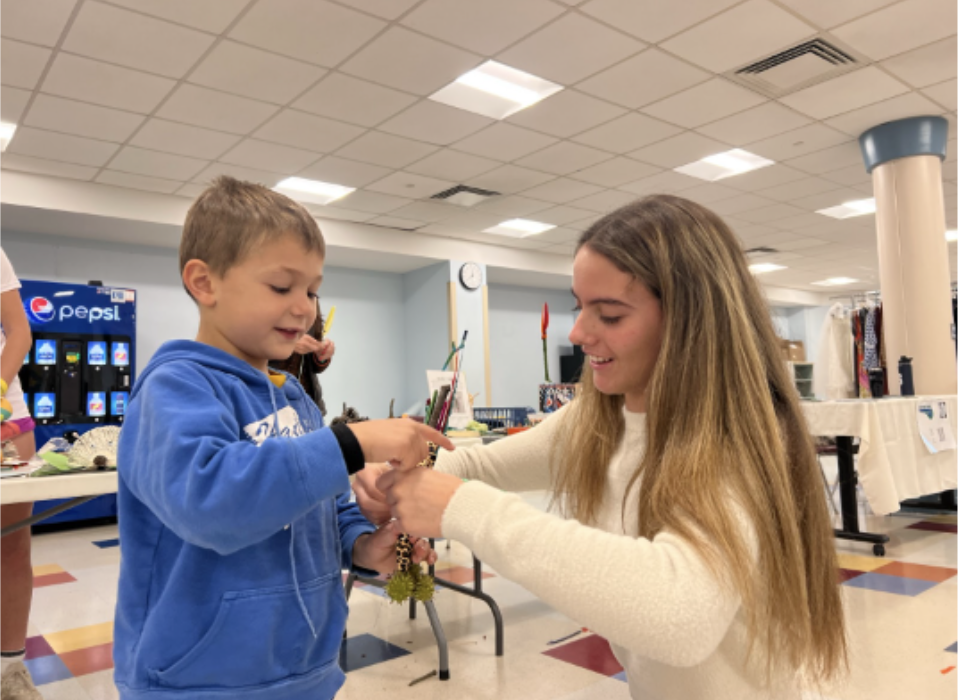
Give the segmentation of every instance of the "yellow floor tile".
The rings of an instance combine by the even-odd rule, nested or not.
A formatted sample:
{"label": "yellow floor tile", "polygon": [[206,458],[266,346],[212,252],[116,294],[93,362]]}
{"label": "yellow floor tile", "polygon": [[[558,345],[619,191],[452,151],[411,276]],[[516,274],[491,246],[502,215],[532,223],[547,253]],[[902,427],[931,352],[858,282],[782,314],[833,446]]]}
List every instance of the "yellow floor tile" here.
{"label": "yellow floor tile", "polygon": [[44,637],[54,651],[58,654],[97,645],[113,642],[113,621],[54,633],[45,634]]}
{"label": "yellow floor tile", "polygon": [[893,561],[887,558],[837,553],[838,563],[841,568],[850,569],[867,572],[877,569]]}
{"label": "yellow floor tile", "polygon": [[32,567],[34,577],[63,572],[64,570],[60,565],[54,564],[46,564]]}

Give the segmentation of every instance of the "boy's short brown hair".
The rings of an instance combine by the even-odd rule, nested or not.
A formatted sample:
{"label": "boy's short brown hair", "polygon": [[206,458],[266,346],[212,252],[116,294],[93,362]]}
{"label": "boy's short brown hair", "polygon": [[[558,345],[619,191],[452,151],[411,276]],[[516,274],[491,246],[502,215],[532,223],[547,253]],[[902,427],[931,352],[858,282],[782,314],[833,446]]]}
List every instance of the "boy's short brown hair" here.
{"label": "boy's short brown hair", "polygon": [[303,206],[286,196],[259,184],[241,181],[223,174],[215,179],[190,207],[186,217],[179,249],[179,258],[181,275],[188,260],[198,259],[206,263],[214,273],[221,276],[238,263],[256,246],[285,234],[295,235],[309,252],[316,252],[325,258],[325,242],[317,222]]}

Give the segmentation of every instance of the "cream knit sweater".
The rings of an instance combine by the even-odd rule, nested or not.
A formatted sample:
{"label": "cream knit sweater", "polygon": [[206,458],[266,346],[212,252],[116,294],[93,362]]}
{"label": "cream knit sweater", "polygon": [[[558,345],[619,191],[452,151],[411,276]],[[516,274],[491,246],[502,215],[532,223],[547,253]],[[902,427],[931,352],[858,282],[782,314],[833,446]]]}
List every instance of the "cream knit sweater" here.
{"label": "cream knit sweater", "polygon": [[564,409],[538,427],[487,446],[441,453],[436,469],[472,480],[459,489],[442,516],[443,535],[466,545],[481,560],[571,618],[609,640],[616,655],[626,671],[632,697],[638,700],[793,700],[802,696],[793,683],[778,682],[775,689],[760,687],[760,670],[746,656],[746,626],[738,597],[722,589],[690,544],[666,530],[650,540],[636,537],[637,497],[628,498],[625,516],[621,521],[621,506],[626,486],[646,446],[646,415],[624,411],[626,426],[624,438],[612,461],[598,522],[592,527],[544,513],[510,492],[551,489],[550,453],[562,426]]}

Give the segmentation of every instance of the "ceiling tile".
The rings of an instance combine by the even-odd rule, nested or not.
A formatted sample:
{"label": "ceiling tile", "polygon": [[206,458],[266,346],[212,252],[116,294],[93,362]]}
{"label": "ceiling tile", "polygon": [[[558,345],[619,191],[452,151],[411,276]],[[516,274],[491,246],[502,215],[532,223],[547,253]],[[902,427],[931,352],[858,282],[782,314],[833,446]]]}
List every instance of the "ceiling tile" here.
{"label": "ceiling tile", "polygon": [[817,177],[807,177],[788,183],[769,188],[758,190],[756,194],[781,202],[788,202],[795,199],[837,189],[836,183]]}
{"label": "ceiling tile", "polygon": [[52,47],[56,46],[76,3],[76,0],[47,0],[41,3],[34,0],[4,0],[2,12],[2,24],[0,30],[3,36],[34,44]]}
{"label": "ceiling tile", "polygon": [[756,142],[751,142],[744,147],[748,151],[775,161],[782,161],[827,148],[850,140],[850,136],[823,125],[816,123]]}
{"label": "ceiling tile", "polygon": [[588,196],[572,202],[576,207],[588,209],[600,213],[605,213],[616,209],[636,199],[633,194],[625,192],[613,190],[607,190]]}
{"label": "ceiling tile", "polygon": [[569,137],[608,121],[625,113],[624,109],[571,90],[564,90],[536,104],[509,117],[509,122],[533,129],[562,138]]}
{"label": "ceiling tile", "polygon": [[182,78],[214,42],[214,36],[97,2],[85,2],[81,7],[62,45],[63,50],[123,66],[173,78]]}
{"label": "ceiling tile", "polygon": [[956,34],[957,30],[957,3],[950,0],[905,0],[831,30],[835,36],[856,50],[875,60],[887,58]]}
{"label": "ceiling tile", "polygon": [[389,173],[390,169],[378,166],[345,159],[334,156],[328,156],[300,172],[300,176],[334,184],[338,184],[350,187],[361,188],[383,177]]}
{"label": "ceiling tile", "polygon": [[[575,199],[602,192],[602,187],[566,178],[558,178],[524,191],[526,196],[559,204],[565,204]],[[575,222],[578,219],[570,219]]]}
{"label": "ceiling tile", "polygon": [[[551,244],[551,249],[555,244],[564,243],[570,245],[570,252],[573,252],[576,243],[582,234],[580,231],[562,227],[558,227],[535,235],[532,239],[543,243],[547,243]],[[543,221],[542,212],[537,214],[537,221]]]}
{"label": "ceiling tile", "polygon": [[810,119],[791,110],[776,102],[767,103],[742,112],[699,127],[697,131],[707,136],[735,146],[740,146],[795,129],[810,123]]}
{"label": "ceiling tile", "polygon": [[103,166],[119,148],[117,144],[37,129],[29,127],[20,127],[16,132],[6,152],[19,154],[80,165],[95,166]]}
{"label": "ceiling tile", "polygon": [[522,196],[495,197],[478,205],[475,209],[478,213],[500,215],[501,219],[513,217],[529,217],[542,222],[539,213],[552,207],[551,203]]}
{"label": "ceiling tile", "polygon": [[91,180],[97,172],[98,168],[32,157],[13,153],[7,150],[0,159],[3,169],[81,180]]}
{"label": "ceiling tile", "polygon": [[246,139],[218,159],[226,163],[292,175],[297,173],[320,158],[320,154],[262,141],[251,139]]}
{"label": "ceiling tile", "polygon": [[662,172],[619,187],[618,189],[637,195],[657,194],[658,193],[675,194],[704,184],[704,181],[670,170]]}
{"label": "ceiling tile", "polygon": [[342,199],[336,200],[335,206],[362,212],[381,214],[391,212],[411,203],[411,199],[361,190],[356,190]]}
{"label": "ceiling tile", "polygon": [[666,168],[672,168],[687,164],[707,156],[729,150],[728,146],[693,132],[686,132],[630,153],[630,157]]}
{"label": "ceiling tile", "polygon": [[594,166],[585,168],[571,174],[570,177],[605,187],[616,187],[660,172],[659,168],[626,157],[617,157]]}
{"label": "ceiling tile", "polygon": [[365,47],[339,68],[344,72],[385,85],[421,95],[431,94],[479,64],[482,59],[478,56],[399,27],[394,26]]}
{"label": "ceiling tile", "polygon": [[498,167],[500,163],[496,161],[448,149],[444,149],[407,167],[407,171],[441,179],[463,182],[473,177]]}
{"label": "ceiling tile", "polygon": [[292,105],[296,108],[313,113],[369,127],[375,126],[415,102],[416,98],[407,94],[339,73],[332,73],[312,88]]}
{"label": "ceiling tile", "polygon": [[786,161],[786,165],[813,174],[820,174],[857,164],[862,163],[862,156],[858,141],[851,141],[827,149]]}
{"label": "ceiling tile", "polygon": [[0,121],[17,124],[19,123],[31,95],[31,91],[3,85],[0,89]]}
{"label": "ceiling tile", "polygon": [[212,164],[192,179],[196,183],[207,185],[216,177],[222,175],[227,175],[240,180],[262,184],[267,187],[273,187],[285,177],[283,174],[269,172],[220,162]]}
{"label": "ceiling tile", "polygon": [[823,178],[836,183],[851,186],[869,184],[872,192],[872,176],[866,172],[865,164],[859,164],[850,166],[836,170],[829,171],[822,174]]}
{"label": "ceiling tile", "polygon": [[324,0],[259,0],[228,34],[233,39],[284,55],[328,67],[336,65],[363,46],[387,25],[383,21]]}
{"label": "ceiling tile", "polygon": [[807,173],[780,164],[776,164],[758,170],[724,179],[724,184],[746,192],[754,192],[758,190],[801,179],[807,177]]}
{"label": "ceiling tile", "polygon": [[[803,197],[794,198],[789,202],[794,206],[813,212],[826,208],[837,206],[849,201],[863,199],[862,194],[855,190],[835,187],[834,189]],[[808,216],[806,221],[797,223],[799,225],[810,225],[817,222]]]}
{"label": "ceiling tile", "polygon": [[356,222],[367,222],[376,217],[375,213],[353,211],[331,205],[323,206],[307,204],[307,208],[319,219],[338,220],[342,220]]}
{"label": "ceiling tile", "polygon": [[389,20],[395,20],[404,14],[412,7],[417,4],[420,0],[350,0],[349,5],[355,9],[369,13],[383,18]]}
{"label": "ceiling tile", "polygon": [[650,43],[657,43],[737,3],[740,0],[685,0],[682,4],[669,0],[649,0],[645,2],[636,2],[636,0],[593,0],[582,7],[583,12]]}
{"label": "ceiling tile", "polygon": [[569,13],[515,45],[498,56],[499,61],[563,85],[571,85],[632,55],[644,48],[644,44],[579,14]]}
{"label": "ceiling tile", "polygon": [[240,134],[248,134],[278,111],[278,106],[187,84],[181,84],[156,113],[157,116],[194,125]]}
{"label": "ceiling tile", "polygon": [[214,160],[239,141],[240,137],[197,127],[189,126],[154,118],[147,121],[131,140],[131,145],[144,147],[148,149]]}
{"label": "ceiling tile", "polygon": [[108,141],[125,142],[144,120],[142,115],[135,114],[46,95],[38,93],[24,122],[30,126]]}
{"label": "ceiling tile", "polygon": [[512,194],[535,187],[553,179],[552,175],[512,165],[505,165],[470,180],[469,185],[506,194]]}
{"label": "ceiling tile", "polygon": [[427,144],[379,132],[370,131],[340,150],[339,155],[352,159],[392,168],[402,168],[435,152],[438,147]]}
{"label": "ceiling tile", "polygon": [[638,113],[629,113],[607,123],[578,135],[572,139],[577,142],[615,153],[626,153],[682,132],[681,128]]}
{"label": "ceiling tile", "polygon": [[684,32],[661,44],[664,49],[718,74],[762,58],[771,53],[782,50],[814,34],[814,28],[767,0],[749,0]]}
{"label": "ceiling tile", "polygon": [[709,79],[710,74],[655,48],[651,48],[577,84],[577,89],[590,94],[633,109],[646,105]]}
{"label": "ceiling tile", "polygon": [[402,20],[402,24],[438,39],[484,55],[493,55],[539,28],[563,12],[562,8],[546,0],[485,0],[479,3],[472,0],[427,0]]}
{"label": "ceiling tile", "polygon": [[447,145],[464,138],[486,126],[493,124],[495,120],[428,100],[423,100],[380,125],[379,129],[386,132],[439,145]]}
{"label": "ceiling tile", "polygon": [[721,78],[716,78],[643,108],[643,112],[668,122],[691,128],[701,125],[756,106],[765,101],[764,97]]}
{"label": "ceiling tile", "polygon": [[[44,80],[41,89],[44,92],[140,113],[150,113],[176,85],[175,81],[157,76],[59,52]],[[6,79],[6,69],[2,75]]]}
{"label": "ceiling tile", "polygon": [[774,202],[766,198],[751,194],[740,194],[740,195],[719,201],[711,205],[711,209],[716,213],[724,217],[739,214],[740,212],[772,206]]}
{"label": "ceiling tile", "polygon": [[825,120],[825,124],[844,132],[851,136],[858,137],[867,130],[884,123],[909,117],[936,114],[940,109],[935,103],[915,92],[911,92]]}
{"label": "ceiling tile", "polygon": [[899,0],[844,0],[840,3],[833,0],[779,0],[781,4],[785,5],[806,20],[815,25],[825,28],[831,28],[848,21],[856,17],[860,17]]}
{"label": "ceiling tile", "polygon": [[611,158],[610,154],[596,149],[565,141],[549,147],[517,161],[518,165],[535,169],[559,175],[566,175],[591,166]]}
{"label": "ceiling tile", "polygon": [[110,170],[103,170],[94,180],[99,183],[135,189],[172,194],[184,184],[178,181],[144,176]]}
{"label": "ceiling tile", "polygon": [[208,165],[208,161],[176,155],[157,152],[128,146],[121,149],[110,162],[110,169],[131,173],[182,181],[190,180]]}
{"label": "ceiling tile", "polygon": [[714,203],[740,196],[742,193],[738,190],[715,183],[708,183],[684,190],[681,196],[705,206],[709,205],[711,209]]}
{"label": "ceiling tile", "polygon": [[193,0],[110,0],[111,4],[123,6],[136,11],[216,34],[222,33],[239,14],[244,7],[248,4],[249,0],[217,0],[217,2],[197,2]]}
{"label": "ceiling tile", "polygon": [[880,65],[888,71],[914,87],[925,87],[957,76],[958,51],[957,36],[955,35],[944,40],[931,44],[883,61]]}
{"label": "ceiling tile", "polygon": [[409,199],[418,199],[429,198],[454,186],[457,182],[426,177],[407,172],[394,172],[386,177],[367,186],[366,189]]}
{"label": "ceiling tile", "polygon": [[781,102],[794,109],[817,119],[823,119],[875,103],[908,91],[907,86],[872,65],[799,91],[781,98]]}
{"label": "ceiling tile", "polygon": [[538,212],[536,219],[541,222],[560,226],[589,218],[593,216],[594,212],[584,209],[566,206],[554,206],[553,208]]}
{"label": "ceiling tile", "polygon": [[369,224],[410,231],[415,230],[427,224],[427,222],[401,218],[389,215],[387,216],[379,216],[368,221]]}
{"label": "ceiling tile", "polygon": [[256,137],[264,140],[313,151],[322,152],[331,152],[341,147],[364,133],[363,128],[286,108],[274,117],[255,132]]}
{"label": "ceiling tile", "polygon": [[458,150],[508,161],[517,159],[556,143],[558,139],[503,122],[499,122],[457,143],[452,146]]}
{"label": "ceiling tile", "polygon": [[437,202],[418,201],[414,202],[392,212],[393,216],[412,219],[420,221],[433,222],[445,220],[463,213],[463,209],[455,205],[445,204]]}
{"label": "ceiling tile", "polygon": [[957,78],[952,80],[925,88],[921,91],[925,94],[945,107],[952,110],[957,110],[958,106],[957,91]]}
{"label": "ceiling tile", "polygon": [[806,213],[805,210],[786,204],[781,203],[767,207],[741,212],[737,216],[745,221],[753,223],[767,223],[793,216],[797,216]]}
{"label": "ceiling tile", "polygon": [[0,42],[0,64],[4,65],[0,79],[4,85],[29,89],[35,88],[52,53],[49,49],[18,42],[4,37]]}
{"label": "ceiling tile", "polygon": [[297,96],[322,77],[327,71],[318,67],[230,41],[223,41],[216,46],[191,73],[188,80],[192,83],[264,101],[285,104]]}

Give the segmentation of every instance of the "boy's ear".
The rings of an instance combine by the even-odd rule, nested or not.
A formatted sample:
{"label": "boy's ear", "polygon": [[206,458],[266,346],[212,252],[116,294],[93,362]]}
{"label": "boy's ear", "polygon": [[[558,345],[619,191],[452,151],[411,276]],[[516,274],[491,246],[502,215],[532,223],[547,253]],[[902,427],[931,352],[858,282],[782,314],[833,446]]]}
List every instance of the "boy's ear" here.
{"label": "boy's ear", "polygon": [[213,272],[205,262],[198,259],[192,259],[185,264],[182,274],[182,280],[185,287],[200,306],[212,308],[216,303],[217,280]]}

